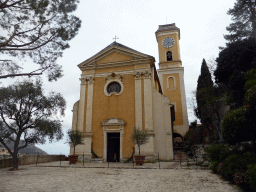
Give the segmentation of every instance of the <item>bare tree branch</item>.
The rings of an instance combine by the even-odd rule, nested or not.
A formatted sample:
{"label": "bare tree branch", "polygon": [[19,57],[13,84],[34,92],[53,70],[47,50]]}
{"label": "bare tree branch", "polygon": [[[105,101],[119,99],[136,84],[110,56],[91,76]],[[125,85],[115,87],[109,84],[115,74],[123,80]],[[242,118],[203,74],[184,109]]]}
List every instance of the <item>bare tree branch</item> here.
{"label": "bare tree branch", "polygon": [[16,134],[17,134],[16,130],[9,125],[6,121],[3,115],[2,111],[1,109],[1,114],[0,114],[3,121],[8,128]]}
{"label": "bare tree branch", "polygon": [[28,76],[29,77],[37,75],[41,75],[44,73],[22,73],[18,74],[12,74],[0,76],[0,80],[2,78],[14,77],[21,76]]}
{"label": "bare tree branch", "polygon": [[0,144],[1,142],[3,146],[8,150],[9,154],[13,155],[13,153],[10,148],[9,148],[1,137],[0,138]]}
{"label": "bare tree branch", "polygon": [[[29,48],[23,48],[25,49],[21,48],[23,49],[18,48],[14,49],[15,48],[0,48],[0,52],[1,50],[6,51],[26,51],[35,50],[45,45],[50,42],[54,39],[54,36],[51,36],[49,39],[40,45],[35,47]],[[7,45],[10,47],[23,47],[31,44],[35,42],[36,40],[35,41],[22,45]]]}
{"label": "bare tree branch", "polygon": [[12,7],[17,4],[25,0],[20,0],[11,4],[7,5],[8,1],[9,0],[6,0],[6,1],[0,4],[0,8],[3,9],[7,8]]}

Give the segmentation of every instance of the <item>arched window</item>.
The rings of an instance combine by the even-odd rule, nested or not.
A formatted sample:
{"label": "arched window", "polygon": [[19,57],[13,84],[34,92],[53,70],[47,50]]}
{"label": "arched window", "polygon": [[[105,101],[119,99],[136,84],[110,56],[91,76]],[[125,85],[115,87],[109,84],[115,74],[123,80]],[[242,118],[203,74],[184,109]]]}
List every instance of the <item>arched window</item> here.
{"label": "arched window", "polygon": [[109,83],[107,87],[107,93],[109,94],[113,92],[118,93],[121,91],[121,85],[117,82],[114,81],[114,82]]}
{"label": "arched window", "polygon": [[167,83],[168,89],[176,89],[176,85],[175,78],[171,76],[169,78],[168,76]]}
{"label": "arched window", "polygon": [[112,94],[119,95],[122,93],[124,88],[123,83],[121,80],[117,79],[112,79],[114,80],[110,79],[108,80],[106,79],[105,81],[104,92],[107,96],[111,96]]}
{"label": "arched window", "polygon": [[172,57],[172,52],[170,51],[169,50],[166,54],[167,61],[172,61],[173,60]]}

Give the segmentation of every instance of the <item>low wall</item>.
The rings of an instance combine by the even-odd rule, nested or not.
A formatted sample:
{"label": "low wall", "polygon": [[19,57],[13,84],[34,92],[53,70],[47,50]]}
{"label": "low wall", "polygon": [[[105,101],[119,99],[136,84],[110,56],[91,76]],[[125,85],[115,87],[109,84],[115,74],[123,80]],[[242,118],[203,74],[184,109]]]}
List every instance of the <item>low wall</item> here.
{"label": "low wall", "polygon": [[208,148],[212,145],[210,144],[197,144],[199,145],[194,145],[189,149],[193,150],[191,151],[193,155],[193,157],[191,157],[188,159],[188,163],[191,164],[201,164],[203,166],[209,166],[209,159],[206,152],[207,148]]}
{"label": "low wall", "polygon": [[[19,156],[19,160],[18,164],[21,165],[26,165],[39,163],[44,163],[56,161],[65,161],[66,159],[65,155],[34,155],[24,154]],[[0,159],[0,168],[11,167],[12,167],[12,158],[7,158],[9,159]]]}

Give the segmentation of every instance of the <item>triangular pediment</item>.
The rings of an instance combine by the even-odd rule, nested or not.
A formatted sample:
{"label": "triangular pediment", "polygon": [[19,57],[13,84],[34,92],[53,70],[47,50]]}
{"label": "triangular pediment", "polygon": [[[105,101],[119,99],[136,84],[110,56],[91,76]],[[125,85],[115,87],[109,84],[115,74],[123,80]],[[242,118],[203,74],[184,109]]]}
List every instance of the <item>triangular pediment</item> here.
{"label": "triangular pediment", "polygon": [[90,58],[86,60],[77,66],[80,68],[80,69],[86,67],[94,66],[102,64],[112,63],[128,61],[132,61],[136,60],[152,58],[154,59],[154,57],[144,54],[125,46],[116,42],[114,42],[108,46]]}
{"label": "triangular pediment", "polygon": [[113,51],[108,54],[103,55],[99,60],[95,62],[96,64],[111,63],[115,62],[126,61],[135,59],[136,58],[126,53],[115,50]]}
{"label": "triangular pediment", "polygon": [[113,119],[107,119],[102,122],[101,125],[106,126],[124,126],[126,124],[123,120],[115,118],[111,118]]}

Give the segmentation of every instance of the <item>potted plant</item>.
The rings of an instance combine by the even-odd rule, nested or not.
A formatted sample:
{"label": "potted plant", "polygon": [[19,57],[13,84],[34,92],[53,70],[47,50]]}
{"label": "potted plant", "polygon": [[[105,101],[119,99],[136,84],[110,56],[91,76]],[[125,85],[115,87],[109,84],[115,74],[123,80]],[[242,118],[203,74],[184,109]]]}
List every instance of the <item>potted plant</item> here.
{"label": "potted plant", "polygon": [[136,128],[134,128],[134,132],[131,137],[132,139],[138,147],[139,151],[139,155],[135,155],[134,158],[135,156],[136,165],[137,165],[141,164],[140,165],[144,164],[145,156],[140,155],[140,146],[146,143],[147,143],[147,142],[149,138],[149,136],[146,130],[140,130]]}
{"label": "potted plant", "polygon": [[69,155],[69,164],[74,163],[75,165],[78,159],[78,155],[75,155],[75,147],[80,144],[85,144],[82,141],[82,135],[80,131],[76,130],[68,130],[67,135],[68,133],[68,138],[67,143],[69,143],[69,145],[74,147],[74,150],[73,155]]}

